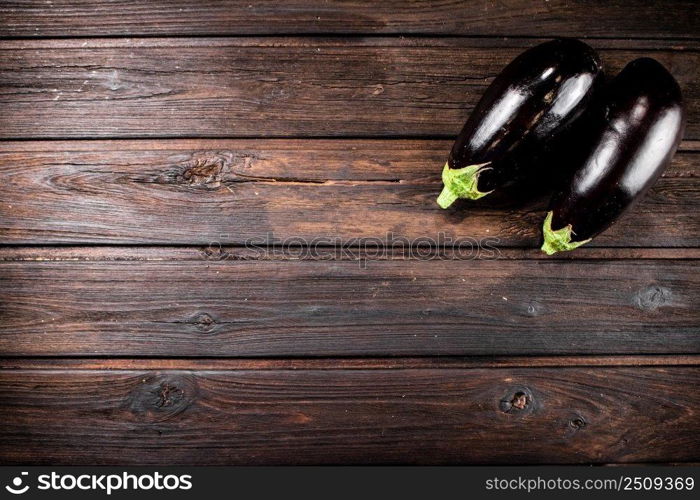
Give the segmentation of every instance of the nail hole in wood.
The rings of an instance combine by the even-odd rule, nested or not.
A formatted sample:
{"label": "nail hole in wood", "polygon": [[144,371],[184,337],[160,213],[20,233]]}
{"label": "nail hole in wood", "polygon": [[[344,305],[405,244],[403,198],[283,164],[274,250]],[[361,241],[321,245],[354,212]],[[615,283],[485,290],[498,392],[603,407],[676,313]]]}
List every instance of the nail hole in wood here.
{"label": "nail hole in wood", "polygon": [[525,393],[521,392],[516,392],[511,401],[511,407],[517,410],[524,410],[529,403],[529,398]]}
{"label": "nail hole in wood", "polygon": [[587,424],[583,418],[579,416],[579,417],[572,418],[569,422],[569,426],[572,428],[576,430],[580,430],[584,428]]}
{"label": "nail hole in wood", "polygon": [[500,402],[500,409],[505,413],[521,413],[527,411],[529,412],[532,408],[533,399],[531,394],[526,390],[521,389],[512,391],[505,396]]}

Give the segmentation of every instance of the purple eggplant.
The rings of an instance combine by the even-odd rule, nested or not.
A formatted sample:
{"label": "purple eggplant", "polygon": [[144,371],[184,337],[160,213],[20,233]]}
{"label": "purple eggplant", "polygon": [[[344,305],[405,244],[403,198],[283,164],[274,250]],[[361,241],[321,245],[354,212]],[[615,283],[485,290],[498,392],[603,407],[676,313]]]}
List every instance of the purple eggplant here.
{"label": "purple eggplant", "polygon": [[456,139],[442,174],[444,188],[437,200],[440,207],[446,208],[459,198],[476,200],[498,189],[516,190],[522,180],[547,176],[545,157],[556,140],[582,114],[602,79],[602,66],[596,52],[583,42],[571,39],[555,39],[527,50],[511,62],[491,83]]}
{"label": "purple eggplant", "polygon": [[574,249],[586,243],[613,224],[621,214],[641,198],[661,175],[670,162],[683,136],[684,113],[680,88],[671,74],[658,62],[649,58],[641,58],[631,62],[615,77],[590,107],[570,138],[560,161],[571,166],[571,178],[555,194],[543,226],[544,242],[542,250],[548,254]]}

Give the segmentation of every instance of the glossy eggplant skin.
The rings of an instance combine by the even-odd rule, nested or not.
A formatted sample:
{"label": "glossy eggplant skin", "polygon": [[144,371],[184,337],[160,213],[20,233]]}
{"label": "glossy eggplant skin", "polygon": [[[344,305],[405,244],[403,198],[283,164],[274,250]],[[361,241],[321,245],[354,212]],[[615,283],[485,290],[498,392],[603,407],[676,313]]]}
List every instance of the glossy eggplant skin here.
{"label": "glossy eggplant skin", "polygon": [[546,164],[543,160],[550,146],[582,113],[602,82],[602,65],[596,52],[583,42],[571,39],[555,39],[529,49],[512,61],[491,83],[458,136],[443,170],[445,189],[437,201],[444,209],[458,198],[477,199],[504,186],[512,187],[527,177],[546,174]]}
{"label": "glossy eggplant skin", "polygon": [[641,198],[661,175],[670,162],[682,138],[685,119],[680,88],[671,74],[658,62],[647,57],[631,61],[610,83],[588,110],[569,138],[569,143],[559,161],[572,165],[572,176],[554,195],[544,227],[545,241],[542,250],[548,253],[576,248],[611,226],[619,216]]}

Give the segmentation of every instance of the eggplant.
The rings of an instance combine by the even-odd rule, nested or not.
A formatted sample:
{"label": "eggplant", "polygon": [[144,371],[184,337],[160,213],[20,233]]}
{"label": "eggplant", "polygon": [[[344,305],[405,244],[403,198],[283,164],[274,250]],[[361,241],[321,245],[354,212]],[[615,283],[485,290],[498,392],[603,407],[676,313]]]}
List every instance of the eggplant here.
{"label": "eggplant", "polygon": [[444,187],[436,202],[445,209],[459,198],[474,200],[481,198],[501,188],[518,189],[524,179],[547,175],[544,157],[560,135],[581,115],[602,81],[602,65],[596,52],[583,42],[571,39],[555,39],[529,49],[517,57],[498,75],[487,89],[456,139],[442,173]]}
{"label": "eggplant", "polygon": [[640,58],[629,63],[610,83],[586,112],[584,117],[571,136],[560,161],[569,164],[572,169],[570,179],[553,196],[543,227],[544,242],[541,249],[548,254],[576,249],[609,227],[628,209],[645,194],[669,164],[682,138],[685,120],[681,91],[675,79],[661,64],[651,58]]}

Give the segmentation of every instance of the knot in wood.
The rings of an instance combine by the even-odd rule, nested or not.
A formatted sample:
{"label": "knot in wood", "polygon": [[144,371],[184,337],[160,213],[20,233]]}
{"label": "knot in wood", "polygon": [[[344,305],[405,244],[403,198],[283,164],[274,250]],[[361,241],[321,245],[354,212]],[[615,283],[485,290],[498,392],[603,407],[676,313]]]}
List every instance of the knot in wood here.
{"label": "knot in wood", "polygon": [[532,395],[528,389],[516,389],[508,392],[505,397],[500,400],[500,409],[505,413],[520,413],[528,411],[528,412],[532,409],[533,399]]}
{"label": "knot in wood", "polygon": [[196,326],[199,330],[204,331],[211,331],[215,327],[216,323],[215,319],[207,313],[199,313],[192,318],[191,323]]}
{"label": "knot in wood", "polygon": [[569,426],[575,430],[580,430],[584,428],[587,424],[585,420],[580,416],[577,416],[569,420]]}
{"label": "knot in wood", "polygon": [[204,152],[195,152],[190,159],[185,163],[185,167],[179,178],[185,183],[189,185],[203,186],[211,188],[218,188],[221,184],[224,174],[228,172],[231,166],[233,155],[229,152],[206,151]]}
{"label": "knot in wood", "polygon": [[140,378],[136,386],[130,393],[127,400],[127,404],[132,414],[141,421],[150,422],[161,422],[169,419],[179,414],[192,404],[198,391],[195,380],[191,376],[177,375],[166,375],[156,374]]}
{"label": "knot in wood", "polygon": [[526,309],[525,311],[527,316],[534,317],[540,316],[542,313],[544,308],[543,307],[540,303],[534,301],[527,304]]}
{"label": "knot in wood", "polygon": [[159,387],[157,393],[158,400],[155,402],[156,407],[161,408],[173,406],[179,403],[184,397],[184,391],[180,388],[167,382],[163,382]]}
{"label": "knot in wood", "polygon": [[635,296],[634,301],[638,308],[642,310],[652,311],[667,304],[671,300],[672,294],[670,290],[664,287],[657,285],[651,285],[639,291]]}
{"label": "knot in wood", "polygon": [[511,401],[511,407],[518,410],[522,410],[526,407],[529,402],[528,396],[521,392],[516,393]]}
{"label": "knot in wood", "polygon": [[220,243],[216,242],[213,242],[201,250],[205,259],[210,260],[225,260],[230,254],[224,251]]}

